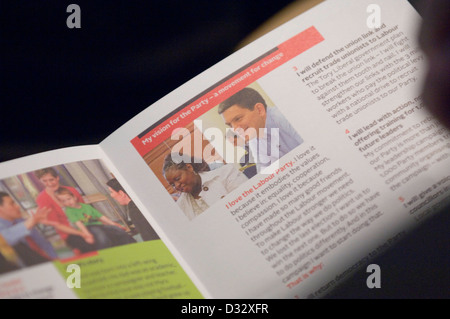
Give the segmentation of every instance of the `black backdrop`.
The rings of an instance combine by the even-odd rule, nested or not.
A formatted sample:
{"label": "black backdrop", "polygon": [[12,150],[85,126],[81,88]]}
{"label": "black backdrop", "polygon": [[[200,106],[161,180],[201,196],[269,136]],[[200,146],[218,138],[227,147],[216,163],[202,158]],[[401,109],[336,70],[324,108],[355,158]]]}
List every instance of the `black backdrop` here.
{"label": "black backdrop", "polygon": [[[98,143],[125,122],[169,92],[230,54],[242,39],[291,1],[286,0],[268,1],[201,1],[79,1],[49,0],[45,1],[1,0],[1,66],[0,161],[61,147]],[[329,298],[449,298],[448,214],[441,214],[419,229],[416,233],[373,262],[380,265],[382,273],[382,288],[369,290],[364,282],[368,275],[364,268]],[[81,9],[81,29],[70,29],[66,27],[67,5],[77,3]]]}
{"label": "black backdrop", "polygon": [[[1,0],[2,100],[2,110],[0,130],[1,144],[12,145],[1,153],[0,161],[62,146],[98,143],[136,114],[196,75],[228,56],[243,38],[287,4],[289,0],[259,1],[257,6],[254,1],[213,1],[209,0],[183,1],[125,1]],[[66,25],[67,14],[66,9],[70,3],[77,3],[81,9],[81,29],[69,29]]]}

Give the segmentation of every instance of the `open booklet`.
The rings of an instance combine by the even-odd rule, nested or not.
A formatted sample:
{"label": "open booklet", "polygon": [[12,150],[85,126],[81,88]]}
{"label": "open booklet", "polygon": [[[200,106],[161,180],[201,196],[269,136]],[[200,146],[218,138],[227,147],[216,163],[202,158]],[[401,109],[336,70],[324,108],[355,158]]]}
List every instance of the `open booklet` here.
{"label": "open booklet", "polygon": [[362,267],[394,245],[416,226],[449,204],[450,156],[449,132],[424,109],[420,94],[425,62],[416,42],[420,18],[407,1],[348,1],[328,0],[278,28],[228,57],[146,109],[114,132],[98,145],[60,149],[0,163],[0,298],[316,298],[324,296]]}

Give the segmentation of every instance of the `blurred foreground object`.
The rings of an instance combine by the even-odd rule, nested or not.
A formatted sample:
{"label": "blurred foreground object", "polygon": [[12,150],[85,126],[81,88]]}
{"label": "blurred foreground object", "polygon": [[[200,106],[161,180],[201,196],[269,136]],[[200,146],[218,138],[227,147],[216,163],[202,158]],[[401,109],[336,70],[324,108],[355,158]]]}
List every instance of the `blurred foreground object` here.
{"label": "blurred foreground object", "polygon": [[419,36],[419,43],[427,58],[429,66],[423,88],[423,95],[424,101],[430,111],[441,120],[446,127],[450,129],[450,29],[450,1],[446,0],[425,0],[420,3],[423,20]]}

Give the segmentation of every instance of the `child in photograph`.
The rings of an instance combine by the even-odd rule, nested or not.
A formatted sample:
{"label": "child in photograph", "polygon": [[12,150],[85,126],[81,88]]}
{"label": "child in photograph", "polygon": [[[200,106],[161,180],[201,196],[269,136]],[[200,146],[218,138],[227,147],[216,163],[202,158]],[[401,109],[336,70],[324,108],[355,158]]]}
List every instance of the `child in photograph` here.
{"label": "child in photograph", "polygon": [[35,176],[37,177],[44,187],[40,194],[37,196],[36,201],[37,205],[41,208],[48,208],[50,211],[47,217],[46,224],[54,227],[56,231],[69,247],[70,247],[77,253],[86,253],[95,250],[95,247],[92,245],[94,240],[92,235],[88,236],[72,226],[68,220],[66,215],[56,197],[54,193],[60,188],[63,187],[71,191],[77,198],[79,202],[83,202],[82,196],[75,188],[61,184],[59,175],[57,173],[56,168],[51,167],[35,170]]}
{"label": "child in photograph", "polygon": [[66,188],[59,188],[55,193],[59,201],[63,204],[68,220],[76,225],[78,229],[87,235],[92,235],[95,240],[94,244],[97,250],[136,242],[136,240],[127,233],[125,227],[113,221],[102,214],[92,206],[84,203],[79,202],[76,196]]}

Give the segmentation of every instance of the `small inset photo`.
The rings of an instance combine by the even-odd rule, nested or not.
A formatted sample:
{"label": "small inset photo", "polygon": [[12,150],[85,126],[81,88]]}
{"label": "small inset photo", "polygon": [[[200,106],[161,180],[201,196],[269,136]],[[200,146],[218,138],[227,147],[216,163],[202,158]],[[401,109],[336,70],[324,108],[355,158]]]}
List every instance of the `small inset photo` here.
{"label": "small inset photo", "polygon": [[22,268],[54,260],[80,257],[85,254],[104,249],[151,240],[159,239],[159,237],[120,184],[100,160],[88,160],[47,167],[0,180],[0,272]]}

